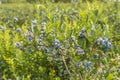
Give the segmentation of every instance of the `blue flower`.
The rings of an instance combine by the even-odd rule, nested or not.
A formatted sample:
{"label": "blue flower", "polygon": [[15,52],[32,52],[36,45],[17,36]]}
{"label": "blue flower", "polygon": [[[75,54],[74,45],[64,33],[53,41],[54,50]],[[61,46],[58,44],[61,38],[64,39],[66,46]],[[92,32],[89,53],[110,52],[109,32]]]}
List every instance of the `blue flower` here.
{"label": "blue flower", "polygon": [[84,50],[79,47],[76,49],[76,53],[79,54],[77,55],[84,54]]}
{"label": "blue flower", "polygon": [[37,20],[33,20],[32,23],[32,25],[36,25],[37,24]]}
{"label": "blue flower", "polygon": [[78,49],[80,47],[78,46],[74,46],[75,49]]}
{"label": "blue flower", "polygon": [[71,36],[71,40],[74,41],[75,41],[75,36]]}
{"label": "blue flower", "polygon": [[16,48],[17,46],[17,48],[21,46],[21,43],[20,42],[16,42],[14,45]]}
{"label": "blue flower", "polygon": [[117,72],[120,73],[120,67],[118,67]]}
{"label": "blue flower", "polygon": [[91,67],[92,65],[91,61],[87,61],[89,62],[86,62],[85,66],[87,67]]}
{"label": "blue flower", "polygon": [[92,65],[91,61],[89,61],[85,63],[85,68],[86,66],[87,71],[90,71]]}
{"label": "blue flower", "polygon": [[18,18],[16,17],[14,17],[14,22],[17,22],[18,20]]}
{"label": "blue flower", "polygon": [[82,64],[81,63],[79,60],[78,63],[77,62],[76,67],[78,67]]}
{"label": "blue flower", "polygon": [[32,41],[33,40],[32,36],[29,36],[27,37],[28,41]]}
{"label": "blue flower", "polygon": [[52,43],[52,44],[55,48],[59,48],[61,45],[60,41],[57,39],[55,39]]}
{"label": "blue flower", "polygon": [[82,38],[86,36],[85,35],[86,29],[84,28],[83,27],[79,35],[81,39]]}
{"label": "blue flower", "polygon": [[23,50],[23,46],[21,46],[17,49],[22,50]]}
{"label": "blue flower", "polygon": [[107,40],[109,39],[105,37],[103,38],[96,39],[98,40],[95,42],[99,43],[100,43],[100,44],[104,50],[105,52],[109,51],[112,46],[112,44]]}
{"label": "blue flower", "polygon": [[41,42],[40,41],[39,46],[42,46],[45,45]]}
{"label": "blue flower", "polygon": [[112,45],[108,40],[108,38],[104,38],[103,43],[102,41],[102,46],[107,47],[105,48],[109,49],[113,46]]}
{"label": "blue flower", "polygon": [[109,41],[107,46],[109,47],[107,48],[110,48],[112,47],[112,45]]}
{"label": "blue flower", "polygon": [[21,43],[20,42],[16,42],[14,45],[15,47],[21,50],[23,50],[23,47]]}
{"label": "blue flower", "polygon": [[44,22],[42,23],[41,24],[42,29],[45,29],[46,22]]}
{"label": "blue flower", "polygon": [[107,46],[109,41],[108,42],[108,38],[103,38],[103,43],[102,44],[103,46]]}
{"label": "blue flower", "polygon": [[17,28],[16,30],[19,34],[21,32],[21,28]]}
{"label": "blue flower", "polygon": [[81,33],[85,33],[86,29],[84,28],[82,28]]}
{"label": "blue flower", "polygon": [[0,80],[3,80],[1,77]]}
{"label": "blue flower", "polygon": [[102,46],[107,47],[107,45],[104,41],[102,44]]}
{"label": "blue flower", "polygon": [[86,37],[85,36],[85,34],[81,32],[80,31],[80,36],[79,34],[80,38]]}
{"label": "blue flower", "polygon": [[43,50],[45,54],[46,53],[49,51],[47,47],[46,46]]}
{"label": "blue flower", "polygon": [[109,38],[104,37],[104,39],[103,37],[104,41],[106,41],[107,43],[108,39]]}

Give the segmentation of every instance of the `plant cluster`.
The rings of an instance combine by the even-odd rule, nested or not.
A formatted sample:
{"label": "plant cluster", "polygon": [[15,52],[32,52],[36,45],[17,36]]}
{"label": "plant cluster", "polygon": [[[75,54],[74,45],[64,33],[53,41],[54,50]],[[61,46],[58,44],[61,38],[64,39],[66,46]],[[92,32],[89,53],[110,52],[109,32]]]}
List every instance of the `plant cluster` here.
{"label": "plant cluster", "polygon": [[[119,35],[120,31],[119,26],[119,22],[120,18],[118,13],[120,12],[118,8],[119,4],[115,2],[115,3],[108,2],[108,3],[101,2],[101,4],[98,2],[88,3],[90,2],[84,3],[79,2],[68,4],[55,4],[48,2],[43,4],[35,4],[31,7],[27,8],[28,11],[32,11],[30,13],[26,12],[22,14],[25,11],[21,9],[13,12],[15,14],[8,13],[8,16],[2,13],[6,12],[3,7],[1,12],[3,16],[2,17],[0,23],[1,23],[0,28],[0,79],[4,79],[6,80],[10,79],[15,80],[93,80],[91,79],[98,80],[113,80],[111,79],[120,80],[120,56],[119,51],[120,53],[119,47],[120,49]],[[13,8],[9,10],[14,10]],[[21,12],[21,14],[17,13]],[[5,8],[8,9],[10,8]]]}

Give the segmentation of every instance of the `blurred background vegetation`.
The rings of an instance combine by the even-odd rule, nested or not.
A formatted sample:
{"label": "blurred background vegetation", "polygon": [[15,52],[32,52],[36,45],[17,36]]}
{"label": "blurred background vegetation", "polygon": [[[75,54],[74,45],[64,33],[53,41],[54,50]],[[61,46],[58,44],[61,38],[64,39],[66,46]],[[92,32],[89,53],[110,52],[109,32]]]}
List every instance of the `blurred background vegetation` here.
{"label": "blurred background vegetation", "polygon": [[[2,3],[10,3],[23,2],[35,3],[40,2],[42,3],[47,1],[54,2],[67,2],[80,1],[84,2],[89,1],[90,2],[97,1],[95,0],[0,0]],[[98,1],[105,1],[107,0],[96,0]]]}

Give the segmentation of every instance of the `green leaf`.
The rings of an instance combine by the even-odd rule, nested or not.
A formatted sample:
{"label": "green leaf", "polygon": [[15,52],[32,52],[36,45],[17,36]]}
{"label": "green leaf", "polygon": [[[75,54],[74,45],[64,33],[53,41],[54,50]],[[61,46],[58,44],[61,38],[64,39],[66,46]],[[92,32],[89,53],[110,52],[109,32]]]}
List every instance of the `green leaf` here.
{"label": "green leaf", "polygon": [[114,79],[114,78],[113,74],[109,74],[106,79],[106,80],[110,80]]}

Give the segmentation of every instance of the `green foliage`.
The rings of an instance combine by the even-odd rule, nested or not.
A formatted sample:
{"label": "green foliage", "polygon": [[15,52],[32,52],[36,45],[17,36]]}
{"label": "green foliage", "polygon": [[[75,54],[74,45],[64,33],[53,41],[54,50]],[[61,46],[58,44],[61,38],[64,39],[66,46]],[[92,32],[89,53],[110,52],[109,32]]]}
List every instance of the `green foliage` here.
{"label": "green foliage", "polygon": [[4,3],[10,3],[21,2],[25,2],[27,0],[1,0],[3,4]]}
{"label": "green foliage", "polygon": [[120,38],[119,34],[120,34],[119,24],[120,18],[119,14],[120,12],[119,7],[119,3],[114,2],[101,2],[97,1],[92,3],[88,2],[84,3],[80,2],[66,3],[52,3],[47,1],[43,4],[11,4],[0,4],[0,16],[1,14],[0,21],[0,78],[5,80],[9,79],[16,80],[67,80],[105,80],[103,79],[110,80],[114,79],[119,80],[120,76],[119,77],[120,71],[120,53],[119,55],[120,49]]}

